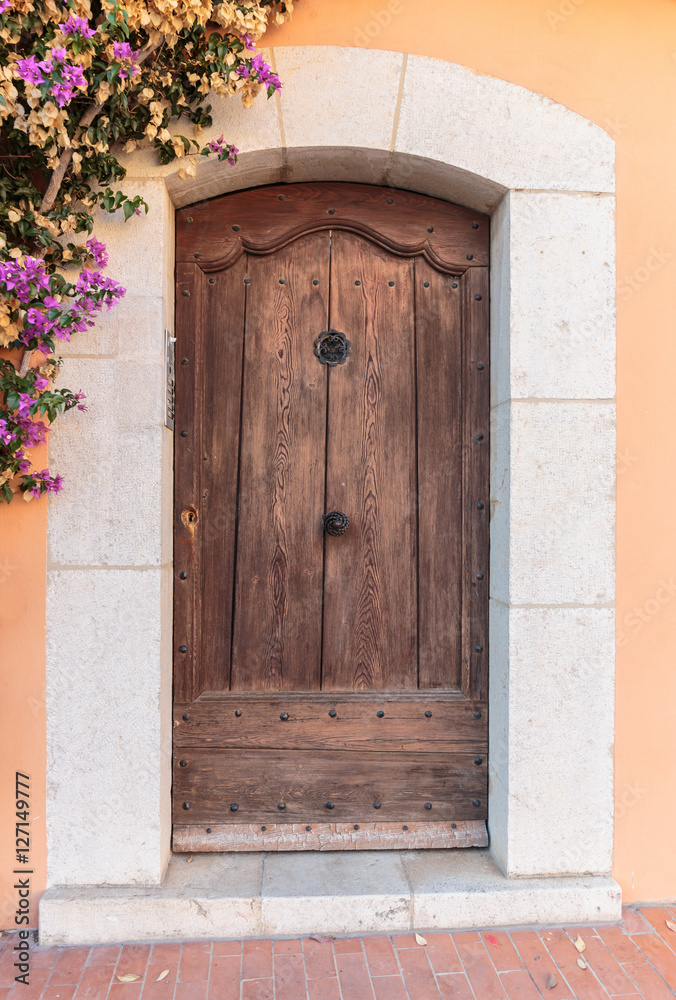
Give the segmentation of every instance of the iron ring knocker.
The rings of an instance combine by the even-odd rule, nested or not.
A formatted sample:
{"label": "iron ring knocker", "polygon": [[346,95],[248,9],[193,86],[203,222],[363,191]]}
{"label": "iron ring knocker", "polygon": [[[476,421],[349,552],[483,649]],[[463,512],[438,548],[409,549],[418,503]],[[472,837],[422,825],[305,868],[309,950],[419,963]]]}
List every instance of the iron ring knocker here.
{"label": "iron ring knocker", "polygon": [[349,518],[343,513],[335,509],[323,516],[323,529],[325,533],[334,536],[339,536],[345,533],[349,525]]}
{"label": "iron ring knocker", "polygon": [[350,354],[350,342],[346,337],[344,333],[332,329],[322,333],[315,341],[315,354],[321,363],[331,366],[342,364],[346,361]]}

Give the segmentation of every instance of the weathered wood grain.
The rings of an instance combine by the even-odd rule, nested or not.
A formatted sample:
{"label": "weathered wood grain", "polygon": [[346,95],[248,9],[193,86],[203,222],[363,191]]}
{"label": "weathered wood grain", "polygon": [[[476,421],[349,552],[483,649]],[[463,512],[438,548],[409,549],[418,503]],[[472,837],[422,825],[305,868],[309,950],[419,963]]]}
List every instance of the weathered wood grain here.
{"label": "weathered wood grain", "polygon": [[486,818],[487,794],[487,773],[485,756],[477,766],[471,755],[459,754],[382,752],[366,754],[352,751],[176,749],[174,761],[174,823],[204,823],[301,822],[342,821],[347,822],[378,821],[453,821]]}
{"label": "weathered wood grain", "polygon": [[297,749],[430,752],[464,752],[470,754],[484,754],[487,748],[486,704],[430,693],[430,697],[373,696],[361,695],[350,698],[325,694],[265,696],[234,693],[225,697],[203,698],[191,704],[176,703],[174,709],[174,744],[178,747],[211,747],[253,749]]}
{"label": "weathered wood grain", "polygon": [[469,268],[488,265],[489,218],[480,213],[415,193],[370,185],[330,182],[271,186],[233,193],[180,210],[177,214],[177,261],[192,261],[198,253],[200,265],[206,271],[219,270],[234,263],[243,252],[267,255],[275,252],[306,233],[323,230],[346,231],[362,235],[392,254],[407,257],[422,255],[439,270],[459,275]]}
{"label": "weathered wood grain", "polygon": [[478,821],[411,823],[316,823],[309,826],[305,824],[250,824],[216,825],[208,828],[196,825],[175,825],[171,849],[176,853],[270,851],[292,851],[409,850],[484,847],[488,845],[486,822]]}

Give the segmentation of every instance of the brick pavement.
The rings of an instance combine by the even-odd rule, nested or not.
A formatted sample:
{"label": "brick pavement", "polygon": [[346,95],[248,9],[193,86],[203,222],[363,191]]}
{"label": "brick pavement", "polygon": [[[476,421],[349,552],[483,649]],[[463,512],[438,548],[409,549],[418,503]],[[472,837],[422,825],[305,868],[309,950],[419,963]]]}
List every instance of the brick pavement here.
{"label": "brick pavement", "polygon": [[[539,928],[477,932],[425,933],[426,945],[417,944],[414,933],[326,939],[220,941],[55,948],[31,947],[30,986],[14,982],[13,949],[19,938],[13,932],[0,938],[0,1000],[432,1000],[668,1000],[676,996],[676,934],[667,927],[666,920],[676,922],[676,907],[625,908],[622,924],[593,927]],[[579,933],[587,946],[582,955],[587,967],[581,969],[573,942]],[[130,982],[119,982],[126,974],[140,977]]]}

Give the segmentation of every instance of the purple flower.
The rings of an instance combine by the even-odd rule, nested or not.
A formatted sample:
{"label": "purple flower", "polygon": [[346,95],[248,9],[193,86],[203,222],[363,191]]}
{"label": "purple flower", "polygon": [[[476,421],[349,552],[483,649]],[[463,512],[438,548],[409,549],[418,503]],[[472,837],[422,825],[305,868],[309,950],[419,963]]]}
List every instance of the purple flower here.
{"label": "purple flower", "polygon": [[133,56],[133,50],[128,42],[113,42],[113,51],[116,59],[131,59]]}
{"label": "purple flower", "polygon": [[[74,14],[71,14],[65,23],[61,24],[61,31],[65,34],[77,34],[84,38],[92,38],[97,32],[95,28],[90,28],[86,19],[78,17]],[[10,0],[5,0],[5,2],[10,2]]]}
{"label": "purple flower", "polygon": [[19,405],[17,409],[18,417],[23,418],[30,416],[31,408],[34,401],[29,393],[19,393]]}
{"label": "purple flower", "polygon": [[106,268],[108,261],[108,254],[106,250],[106,244],[99,241],[93,236],[86,244],[90,251],[97,265]]}
{"label": "purple flower", "polygon": [[7,445],[11,444],[15,441],[17,436],[15,432],[11,429],[10,425],[6,419],[0,418],[0,443]]}
{"label": "purple flower", "polygon": [[281,83],[276,73],[272,72],[271,68],[265,61],[262,55],[259,53],[252,58],[252,69],[256,72],[259,82],[273,87],[275,91],[281,90]]}
{"label": "purple flower", "polygon": [[34,383],[35,388],[40,392],[44,391],[48,387],[49,383],[48,379],[38,373],[35,378]]}
{"label": "purple flower", "polygon": [[255,43],[252,37],[249,33],[243,33],[240,37],[245,49],[251,51],[255,49]]}
{"label": "purple flower", "polygon": [[45,79],[43,72],[43,64],[37,62],[34,55],[24,59],[18,60],[16,64],[17,71],[21,79],[35,85],[39,85],[43,83]]}
{"label": "purple flower", "polygon": [[12,6],[12,0],[0,0],[0,15],[6,13]]}

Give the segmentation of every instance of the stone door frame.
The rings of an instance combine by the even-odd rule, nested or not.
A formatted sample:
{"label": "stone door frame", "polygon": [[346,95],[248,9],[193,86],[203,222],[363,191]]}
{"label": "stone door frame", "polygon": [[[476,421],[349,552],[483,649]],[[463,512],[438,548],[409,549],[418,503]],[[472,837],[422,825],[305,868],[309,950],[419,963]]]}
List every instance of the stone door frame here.
{"label": "stone door frame", "polygon": [[284,83],[281,99],[259,99],[251,111],[215,97],[213,136],[223,133],[241,148],[238,166],[203,163],[195,179],[179,180],[176,164],[157,166],[150,150],[129,156],[126,189],[147,199],[151,213],[126,223],[114,216],[97,224],[95,234],[110,245],[111,275],[127,286],[127,297],[96,330],[66,346],[63,383],[92,394],[89,412],[69,414],[51,436],[51,462],[67,479],[67,490],[49,505],[47,644],[48,874],[49,886],[158,886],[170,856],[172,557],[172,436],[164,426],[164,329],[172,330],[174,210],[224,192],[278,181],[349,180],[405,188],[492,214],[492,469],[489,822],[492,856],[507,877],[608,873],[611,868],[613,833],[615,398],[614,143],[602,129],[572,111],[524,88],[440,60],[385,51],[327,47],[286,47],[268,53]]}

